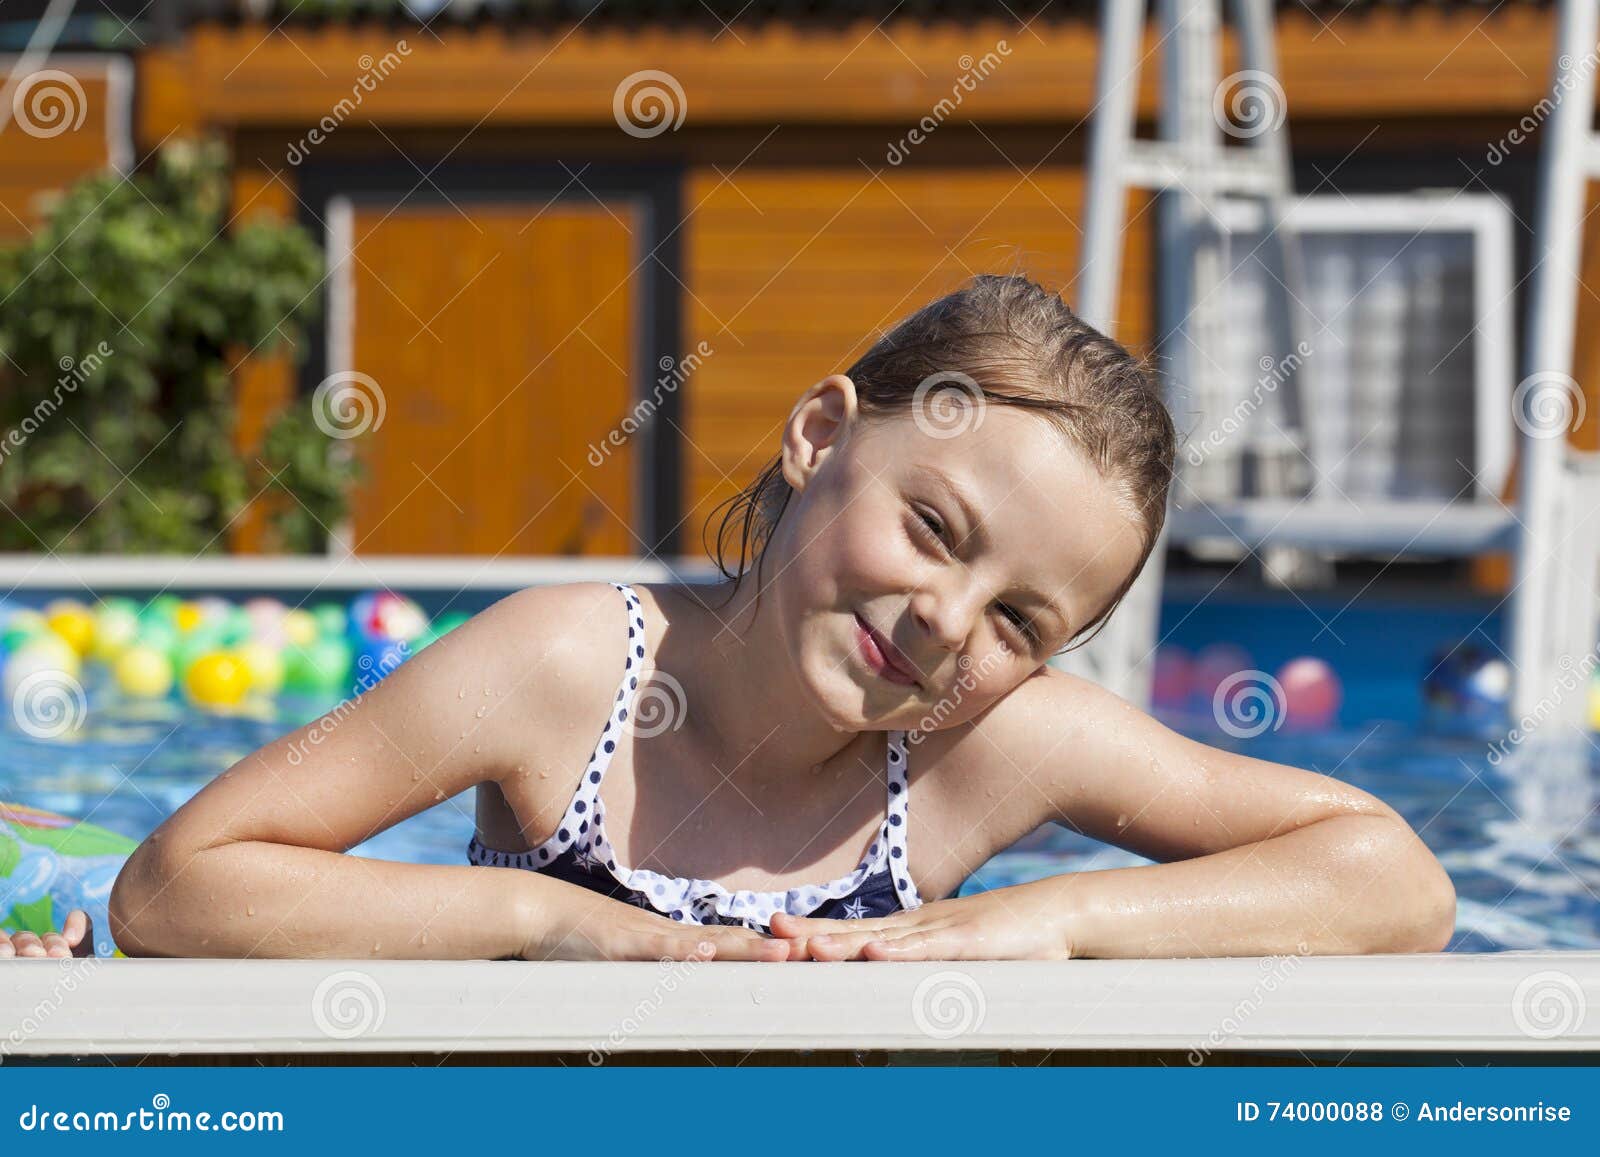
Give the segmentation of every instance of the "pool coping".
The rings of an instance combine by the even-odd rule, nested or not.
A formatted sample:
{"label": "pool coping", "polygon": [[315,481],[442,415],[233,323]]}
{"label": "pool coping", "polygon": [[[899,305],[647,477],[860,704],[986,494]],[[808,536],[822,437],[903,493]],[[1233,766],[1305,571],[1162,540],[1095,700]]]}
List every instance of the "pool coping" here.
{"label": "pool coping", "polygon": [[1245,1050],[1472,1051],[1556,1054],[1600,1050],[1600,952],[1511,952],[1505,953],[1143,960],[790,964],[337,960],[92,960],[0,962],[0,1057],[166,1054],[586,1053],[594,1061],[634,1052],[828,1050],[1185,1050],[1195,1064],[1214,1052]]}

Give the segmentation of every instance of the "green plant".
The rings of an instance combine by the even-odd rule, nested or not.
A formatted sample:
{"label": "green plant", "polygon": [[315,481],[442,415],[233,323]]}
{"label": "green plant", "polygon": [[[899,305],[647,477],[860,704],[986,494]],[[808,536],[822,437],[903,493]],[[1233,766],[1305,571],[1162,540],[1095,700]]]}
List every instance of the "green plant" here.
{"label": "green plant", "polygon": [[281,549],[317,550],[328,527],[343,516],[356,465],[310,417],[311,399],[300,399],[278,416],[254,453],[240,455],[236,443],[238,417],[231,371],[242,354],[268,353],[285,342],[296,348],[317,307],[323,260],[314,239],[298,226],[263,220],[229,224],[227,158],[220,144],[208,142],[169,145],[133,179],[105,172],[69,189],[27,243],[0,254],[0,502],[0,549],[98,552],[221,551],[242,508],[262,494],[269,544]]}

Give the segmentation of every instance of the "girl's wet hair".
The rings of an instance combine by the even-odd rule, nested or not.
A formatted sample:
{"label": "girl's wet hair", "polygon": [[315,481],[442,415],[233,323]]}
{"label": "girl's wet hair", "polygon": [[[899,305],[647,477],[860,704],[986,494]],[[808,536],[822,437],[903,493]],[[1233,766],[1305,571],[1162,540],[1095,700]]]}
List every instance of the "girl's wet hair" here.
{"label": "girl's wet hair", "polygon": [[[1175,429],[1154,374],[1121,345],[1080,319],[1058,295],[1023,276],[981,275],[897,323],[845,372],[854,381],[860,414],[868,418],[935,405],[921,383],[965,390],[970,401],[973,383],[987,401],[1029,409],[1051,423],[1099,469],[1142,534],[1139,563],[1105,608],[1072,636],[1086,643],[1118,606],[1147,561],[1163,526],[1175,455]],[[754,565],[758,584],[766,547],[793,494],[781,471],[781,456],[773,458],[742,491],[717,506],[706,523],[706,531],[722,512],[714,543],[705,545],[723,575],[738,584]]]}

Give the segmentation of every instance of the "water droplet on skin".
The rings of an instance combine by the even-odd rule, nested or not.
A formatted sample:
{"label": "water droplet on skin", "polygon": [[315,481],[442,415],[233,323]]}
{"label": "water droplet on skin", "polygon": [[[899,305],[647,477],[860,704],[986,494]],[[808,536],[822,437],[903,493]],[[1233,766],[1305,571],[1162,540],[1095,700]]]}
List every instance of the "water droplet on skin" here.
{"label": "water droplet on skin", "polygon": [[418,770],[414,770],[412,777],[412,782],[418,782],[422,777],[422,773]]}
{"label": "water droplet on skin", "polygon": [[486,715],[487,707],[479,707],[475,714],[477,718],[482,718]]}
{"label": "water droplet on skin", "polygon": [[480,753],[482,749],[481,745],[475,745],[474,749],[474,753]]}
{"label": "water droplet on skin", "polygon": [[436,791],[435,798],[436,801],[444,799],[444,792],[440,790]]}
{"label": "water droplet on skin", "polygon": [[371,950],[374,955],[379,952],[380,946],[380,942],[375,942]]}
{"label": "water droplet on skin", "polygon": [[257,913],[253,905],[251,906],[247,906],[246,912],[247,916],[252,917]]}
{"label": "water droplet on skin", "polygon": [[463,699],[464,697],[465,691],[464,687],[458,690],[458,699]]}
{"label": "water droplet on skin", "polygon": [[427,931],[423,931],[421,938],[421,944],[425,945],[429,942],[429,937]]}
{"label": "water droplet on skin", "polygon": [[209,938],[203,938],[200,942],[202,947],[209,945]]}
{"label": "water droplet on skin", "polygon": [[1120,814],[1117,820],[1117,826],[1120,828],[1126,826],[1129,821],[1126,814]]}
{"label": "water droplet on skin", "polygon": [[544,770],[539,770],[539,777],[542,779],[549,779],[549,773]]}

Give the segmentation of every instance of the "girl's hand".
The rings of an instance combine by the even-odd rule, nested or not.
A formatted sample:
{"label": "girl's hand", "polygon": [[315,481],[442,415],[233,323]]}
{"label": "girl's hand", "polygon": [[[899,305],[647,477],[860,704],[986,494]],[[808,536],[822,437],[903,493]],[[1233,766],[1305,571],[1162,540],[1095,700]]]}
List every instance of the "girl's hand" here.
{"label": "girl's hand", "polygon": [[784,961],[792,955],[790,943],[738,926],[700,925],[672,920],[656,912],[572,886],[573,895],[563,895],[559,904],[544,905],[535,920],[541,927],[530,937],[519,956],[529,960],[671,960]]}
{"label": "girl's hand", "polygon": [[792,958],[825,961],[848,960],[1070,959],[1072,952],[1069,924],[1059,883],[1053,888],[1035,886],[1053,883],[1048,880],[992,890],[966,897],[931,902],[911,911],[871,919],[824,919],[775,914],[771,926],[774,934],[798,942]]}
{"label": "girl's hand", "polygon": [[42,938],[34,932],[8,932],[0,928],[0,958],[56,958],[89,957],[94,956],[94,938],[92,932],[92,921],[83,909],[74,909],[68,915],[61,932],[47,932]]}

